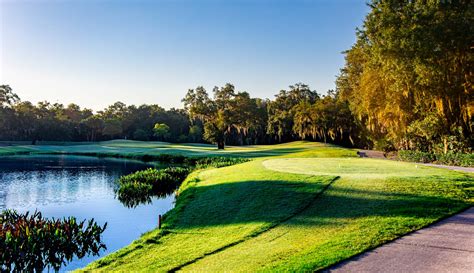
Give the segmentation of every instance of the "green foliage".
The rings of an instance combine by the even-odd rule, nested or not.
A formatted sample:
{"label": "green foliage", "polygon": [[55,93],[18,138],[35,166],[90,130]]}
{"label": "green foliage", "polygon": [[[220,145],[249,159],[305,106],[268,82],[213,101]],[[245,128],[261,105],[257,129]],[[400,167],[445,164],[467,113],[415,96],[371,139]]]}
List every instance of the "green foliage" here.
{"label": "green foliage", "polygon": [[159,140],[165,140],[169,138],[170,134],[170,128],[167,124],[161,123],[156,123],[153,128],[154,134]]}
{"label": "green foliage", "polygon": [[104,125],[104,121],[100,118],[97,116],[92,115],[82,120],[80,124],[84,131],[86,131],[86,140],[89,141],[96,141],[99,135],[103,133]]}
{"label": "green foliage", "polygon": [[428,163],[434,162],[436,160],[436,156],[434,154],[427,152],[420,151],[404,150],[400,150],[399,152],[398,150],[398,155],[401,160],[413,162]]}
{"label": "green foliage", "polygon": [[112,138],[118,137],[121,135],[122,131],[122,125],[120,120],[116,119],[107,119],[106,121],[105,119],[104,125],[103,134]]}
{"label": "green foliage", "polygon": [[65,106],[57,103],[41,102],[35,105],[27,101],[20,101],[17,95],[13,93],[9,86],[0,86],[0,140],[17,141],[94,141],[107,140],[113,138],[123,138],[143,140],[157,139],[152,136],[153,124],[162,123],[170,125],[167,141],[178,142],[180,136],[189,134],[190,120],[188,115],[183,109],[175,109],[165,110],[157,105],[142,105],[138,106],[132,105],[128,106],[123,103],[118,102],[95,114],[88,108],[81,109],[76,103]]}
{"label": "green foliage", "polygon": [[223,129],[221,122],[218,120],[215,121],[219,124],[217,125],[214,123],[208,122],[204,123],[204,131],[203,138],[207,141],[208,141],[212,143],[217,143],[218,147],[218,149],[222,149],[224,148],[225,140],[225,129]]}
{"label": "green foliage", "polygon": [[177,167],[170,167],[163,169],[156,169],[150,168],[127,175],[120,177],[119,184],[136,183],[151,185],[153,192],[158,194],[163,193],[168,193],[176,188],[182,182],[189,172],[190,170],[189,168]]}
{"label": "green foliage", "polygon": [[245,92],[236,92],[235,87],[231,84],[227,83],[224,87],[219,88],[215,87],[213,91],[214,95],[214,99],[210,98],[206,90],[201,85],[195,89],[190,89],[183,100],[185,107],[188,111],[191,118],[196,119],[204,123],[204,139],[212,143],[216,143],[219,149],[224,149],[227,138],[232,134],[237,140],[238,144],[243,145],[244,139],[251,135],[255,135],[263,132],[264,127],[261,113],[265,106],[261,100],[250,97],[249,93]]}
{"label": "green foliage", "polygon": [[405,161],[427,163],[437,163],[439,164],[450,165],[468,167],[474,167],[474,154],[470,153],[470,154],[457,153],[453,152],[449,152],[445,154],[443,153],[438,153],[434,154],[429,152],[418,151],[408,150],[400,150],[398,153],[399,158]]}
{"label": "green foliage", "polygon": [[[349,102],[351,111],[367,129],[368,137],[374,141],[381,139],[389,141],[397,149],[417,149],[425,151],[433,151],[439,145],[443,146],[441,150],[445,153],[450,149],[448,138],[454,136],[462,143],[472,143],[473,130],[472,121],[472,81],[470,64],[474,59],[472,52],[472,42],[474,38],[474,10],[472,1],[430,1],[426,3],[422,1],[382,1],[374,0],[369,3],[371,10],[365,19],[363,27],[358,30],[356,43],[346,53],[346,64],[337,80],[337,88],[343,98]],[[464,145],[463,149],[465,153],[471,145]]]}
{"label": "green foliage", "polygon": [[14,93],[12,92],[12,88],[8,85],[0,85],[0,108],[1,108],[5,105],[12,105],[16,102],[19,101],[19,97]]}
{"label": "green foliage", "polygon": [[[163,169],[155,169],[151,168],[120,177],[119,180],[119,187],[117,191],[118,198],[122,203],[128,207],[135,207],[143,203],[149,203],[152,196],[164,197],[170,194],[176,190],[186,178],[192,169],[181,167],[170,167]],[[233,165],[249,161],[248,159],[242,158],[216,157],[204,157],[202,158],[183,158],[182,163],[201,169],[210,167],[219,168]]]}
{"label": "green foliage", "polygon": [[202,141],[203,137],[203,130],[200,126],[194,125],[190,127],[189,132],[188,140],[191,142],[198,142]]}
{"label": "green foliage", "polygon": [[119,187],[117,191],[118,199],[125,205],[129,207],[135,207],[140,204],[149,202],[152,196],[164,197],[175,191],[190,172],[190,168],[174,167],[170,167],[163,169],[155,169],[151,168],[120,177],[119,180]]}
{"label": "green foliage", "polygon": [[374,143],[373,147],[377,150],[385,152],[391,152],[396,150],[392,142],[388,140],[385,138],[379,138],[374,141]]}
{"label": "green foliage", "polygon": [[150,133],[148,131],[141,129],[137,129],[133,134],[133,138],[137,140],[140,140],[145,141],[150,139]]}
{"label": "green foliage", "polygon": [[355,120],[350,111],[347,103],[337,98],[337,93],[330,91],[327,95],[316,101],[312,104],[308,101],[302,101],[293,108],[294,113],[293,128],[293,132],[303,139],[310,137],[314,140],[326,142],[334,142],[343,143],[347,145],[354,145],[358,134],[358,125]]}
{"label": "green foliage", "polygon": [[442,118],[435,113],[429,113],[423,118],[418,120],[414,120],[409,126],[407,130],[408,135],[413,143],[412,147],[416,149],[421,150],[429,148],[431,143],[437,138],[442,130]]}
{"label": "green foliage", "polygon": [[[118,199],[124,204],[129,207],[135,207],[140,204],[150,202],[152,196],[162,197],[170,194],[176,190],[189,174],[191,170],[190,168],[176,167],[170,167],[163,169],[153,169],[151,168],[120,177],[119,182],[119,188],[117,191]],[[225,158],[213,158],[207,159],[203,158],[201,159],[191,159],[186,162],[191,162],[199,168],[213,167],[218,168],[232,165],[248,161],[247,159]]]}
{"label": "green foliage", "polygon": [[[276,137],[278,141],[287,141],[293,139],[292,135],[294,128],[293,121],[294,123],[295,115],[300,115],[296,118],[302,122],[306,122],[301,120],[304,115],[304,111],[301,107],[301,104],[312,104],[319,99],[317,92],[310,90],[309,86],[298,82],[297,84],[289,86],[290,91],[282,90],[275,96],[275,100],[269,103],[267,108],[268,112],[267,133]],[[301,136],[301,130],[297,130],[300,135]],[[296,125],[297,128],[302,126]]]}
{"label": "green foliage", "polygon": [[436,154],[436,162],[440,164],[451,165],[469,167],[474,167],[474,154],[467,154],[459,153],[449,152],[445,154]]}
{"label": "green foliage", "polygon": [[192,163],[196,165],[196,168],[205,168],[210,167],[219,168],[233,165],[247,162],[250,160],[246,158],[242,158],[220,157],[202,157],[204,158],[190,159],[189,158],[188,162],[194,162]]}
{"label": "green foliage", "polygon": [[95,223],[94,220],[78,222],[74,217],[50,220],[42,217],[41,213],[36,211],[31,214],[28,213],[22,214],[15,211],[7,210],[0,213],[0,268],[2,271],[25,272],[41,272],[47,267],[51,267],[57,272],[63,264],[64,266],[75,257],[81,258],[87,255],[99,255],[100,251],[106,247],[101,240],[101,235],[106,228],[106,224],[102,227]]}

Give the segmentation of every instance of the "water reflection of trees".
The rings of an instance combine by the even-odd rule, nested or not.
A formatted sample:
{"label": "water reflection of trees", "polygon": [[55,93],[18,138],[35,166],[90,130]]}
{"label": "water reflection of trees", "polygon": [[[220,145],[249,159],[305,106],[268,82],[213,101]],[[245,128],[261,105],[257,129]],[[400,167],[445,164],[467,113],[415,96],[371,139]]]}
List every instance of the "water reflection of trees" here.
{"label": "water reflection of trees", "polygon": [[179,186],[176,187],[176,188],[161,192],[150,194],[151,193],[146,193],[134,195],[131,195],[119,194],[117,188],[115,191],[117,199],[125,206],[128,208],[134,208],[140,205],[145,204],[151,204],[153,200],[153,198],[165,198],[173,194]]}

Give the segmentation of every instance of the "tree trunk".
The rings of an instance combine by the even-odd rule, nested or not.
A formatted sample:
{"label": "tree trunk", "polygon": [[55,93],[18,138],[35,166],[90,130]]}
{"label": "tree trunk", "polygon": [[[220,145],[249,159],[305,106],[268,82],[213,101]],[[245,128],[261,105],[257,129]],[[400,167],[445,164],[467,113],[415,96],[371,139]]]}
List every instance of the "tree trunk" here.
{"label": "tree trunk", "polygon": [[448,141],[447,137],[445,137],[443,138],[444,148],[444,154],[447,154],[448,150]]}
{"label": "tree trunk", "polygon": [[225,144],[224,141],[219,141],[217,142],[218,148],[219,149],[224,149]]}

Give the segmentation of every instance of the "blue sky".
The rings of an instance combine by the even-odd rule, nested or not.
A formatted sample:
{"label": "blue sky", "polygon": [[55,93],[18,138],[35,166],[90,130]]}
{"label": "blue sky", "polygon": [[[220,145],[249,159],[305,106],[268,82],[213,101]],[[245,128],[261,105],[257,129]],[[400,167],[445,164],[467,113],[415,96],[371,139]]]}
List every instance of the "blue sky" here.
{"label": "blue sky", "polygon": [[259,0],[221,1],[216,0],[136,1],[73,0],[53,1],[0,1],[0,84],[9,84],[22,99],[34,102],[45,100],[67,104],[71,102],[97,110],[118,101],[128,104],[159,104],[166,108],[182,106],[181,99],[188,89],[202,84],[209,92],[215,85],[220,86],[231,81],[239,91],[247,91],[254,97],[271,98],[280,90],[295,82],[305,82],[320,93],[335,88],[334,80],[344,62],[341,52],[349,48],[355,40],[355,28],[360,26],[368,9],[364,1],[349,0],[279,1]]}

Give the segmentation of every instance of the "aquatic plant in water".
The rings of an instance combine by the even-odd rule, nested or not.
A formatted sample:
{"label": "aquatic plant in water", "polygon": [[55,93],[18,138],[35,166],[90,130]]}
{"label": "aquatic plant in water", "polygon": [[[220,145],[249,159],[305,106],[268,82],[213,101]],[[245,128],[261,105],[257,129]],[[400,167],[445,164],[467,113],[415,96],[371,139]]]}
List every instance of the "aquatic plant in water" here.
{"label": "aquatic plant in water", "polygon": [[117,197],[126,207],[135,207],[142,203],[147,203],[151,202],[151,196],[163,197],[169,195],[180,186],[191,170],[189,168],[177,167],[170,167],[163,169],[155,169],[151,168],[120,177],[119,182],[119,187],[117,191]]}
{"label": "aquatic plant in water", "polygon": [[204,157],[202,158],[187,158],[183,160],[187,164],[194,167],[194,168],[181,167],[170,167],[163,169],[156,169],[150,168],[120,177],[118,181],[120,186],[116,191],[117,197],[126,207],[135,207],[141,204],[151,203],[151,197],[164,197],[174,192],[186,178],[191,171],[196,168],[203,169],[201,168],[212,167],[219,168],[249,161],[249,159],[241,158],[219,157]]}

